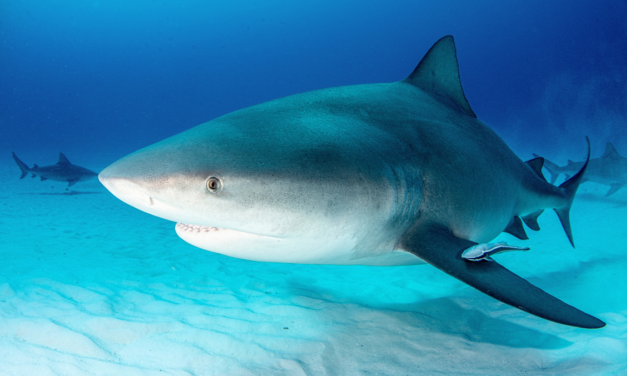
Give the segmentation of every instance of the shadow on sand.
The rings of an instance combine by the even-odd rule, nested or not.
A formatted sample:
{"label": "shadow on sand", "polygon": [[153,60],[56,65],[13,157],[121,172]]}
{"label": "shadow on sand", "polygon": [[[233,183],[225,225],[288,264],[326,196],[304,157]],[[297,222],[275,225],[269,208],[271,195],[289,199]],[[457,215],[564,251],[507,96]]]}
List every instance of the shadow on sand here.
{"label": "shadow on sand", "polygon": [[[468,341],[486,343],[513,348],[531,348],[545,350],[563,349],[574,344],[556,335],[508,321],[506,316],[496,317],[507,312],[502,310],[494,315],[486,314],[482,310],[499,309],[503,304],[469,288],[450,296],[421,300],[413,303],[395,304],[379,301],[375,298],[360,296],[337,296],[337,290],[317,286],[314,288],[295,279],[287,280],[288,289],[293,289],[295,295],[305,296],[309,298],[339,304],[352,304],[377,310],[390,316],[390,320],[403,322],[424,333],[425,338],[438,333],[462,338]],[[616,264],[616,259],[604,257],[580,263],[572,268],[546,273],[540,278],[529,278],[530,282],[540,286],[554,284],[551,290],[558,295],[577,294],[577,284],[573,284],[573,275],[590,282],[594,278],[585,275],[599,268],[606,270],[609,264]],[[594,315],[603,312],[611,312],[617,309],[618,294],[613,294],[606,299],[596,298],[587,306],[577,307]],[[616,276],[610,279],[620,286],[624,283],[624,278]],[[597,286],[588,287],[594,290],[602,287],[608,281],[599,281]],[[569,286],[560,288],[563,280]]]}
{"label": "shadow on sand", "polygon": [[[376,309],[390,315],[390,319],[404,322],[423,332],[426,337],[430,337],[429,333],[460,337],[472,342],[479,342],[514,348],[530,348],[550,350],[564,348],[569,346],[573,343],[552,334],[540,331],[502,319],[488,316],[475,307],[463,307],[465,298],[456,296],[424,300],[415,303],[403,304],[370,304],[360,299],[348,299],[351,301],[329,301],[335,303],[344,304],[349,303]],[[329,296],[333,296],[333,291],[325,289],[303,289],[304,286],[292,286],[299,295],[315,299],[328,301]],[[474,303],[479,304],[485,303],[484,299],[475,299]]]}
{"label": "shadow on sand", "polygon": [[68,191],[64,192],[43,192],[37,193],[33,192],[25,193],[21,193],[19,194],[28,195],[40,195],[61,196],[68,196],[83,195],[98,194],[102,194],[105,192],[84,191]]}

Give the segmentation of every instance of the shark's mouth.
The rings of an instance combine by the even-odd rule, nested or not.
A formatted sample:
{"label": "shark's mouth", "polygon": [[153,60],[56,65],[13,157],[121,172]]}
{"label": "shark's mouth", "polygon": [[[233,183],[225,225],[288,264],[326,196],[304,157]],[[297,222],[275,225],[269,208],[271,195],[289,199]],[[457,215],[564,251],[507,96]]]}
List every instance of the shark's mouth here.
{"label": "shark's mouth", "polygon": [[178,222],[175,227],[175,230],[185,241],[186,235],[193,237],[195,233],[202,234],[213,233],[220,232],[222,236],[242,236],[259,238],[278,239],[278,237],[253,233],[225,228],[214,227],[208,226],[187,224]]}
{"label": "shark's mouth", "polygon": [[[285,255],[285,246],[284,239],[250,233],[224,228],[181,223],[177,223],[175,227],[175,231],[180,238],[186,242],[199,248],[233,257],[251,260],[271,262],[285,262],[286,256],[289,261],[289,256],[293,254],[293,251]],[[291,247],[287,250],[292,251]]]}
{"label": "shark's mouth", "polygon": [[223,229],[216,227],[211,227],[199,225],[194,225],[181,223],[177,223],[175,229],[176,227],[177,232],[186,232],[205,233],[218,231]]}

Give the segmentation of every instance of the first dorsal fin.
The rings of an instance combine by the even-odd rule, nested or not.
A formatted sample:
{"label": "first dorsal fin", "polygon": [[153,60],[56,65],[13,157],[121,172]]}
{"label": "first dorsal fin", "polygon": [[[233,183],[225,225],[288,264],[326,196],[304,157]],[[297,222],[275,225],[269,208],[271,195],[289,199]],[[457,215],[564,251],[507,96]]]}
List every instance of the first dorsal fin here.
{"label": "first dorsal fin", "polygon": [[65,157],[63,153],[59,153],[59,157],[58,164],[71,164],[67,158]]}
{"label": "first dorsal fin", "polygon": [[427,92],[435,95],[438,99],[443,100],[458,107],[470,116],[476,117],[465,96],[461,85],[458,62],[456,55],[456,50],[453,37],[449,35],[442,38],[434,44],[414,70],[405,81]]}
{"label": "first dorsal fin", "polygon": [[605,150],[603,156],[602,154],[602,158],[622,158],[611,142],[607,142]]}

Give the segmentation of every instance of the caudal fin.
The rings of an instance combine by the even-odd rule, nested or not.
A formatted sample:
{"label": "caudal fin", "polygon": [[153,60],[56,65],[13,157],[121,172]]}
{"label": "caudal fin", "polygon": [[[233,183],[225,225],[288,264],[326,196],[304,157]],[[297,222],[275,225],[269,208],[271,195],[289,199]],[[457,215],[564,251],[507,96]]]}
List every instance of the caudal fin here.
{"label": "caudal fin", "polygon": [[554,209],[558,216],[569,240],[572,246],[574,247],[574,243],[572,235],[571,226],[569,216],[569,212],[576,193],[579,186],[582,181],[583,177],[588,165],[590,157],[590,142],[588,136],[586,139],[588,148],[586,160],[582,168],[573,176],[559,186],[563,191],[567,200],[567,204],[562,207]]}
{"label": "caudal fin", "polygon": [[28,173],[30,170],[25,163],[24,163],[18,158],[14,152],[12,152],[12,154],[13,158],[19,167],[22,172],[20,179],[22,179],[28,175]]}
{"label": "caudal fin", "polygon": [[[546,159],[544,159],[544,167],[548,170],[551,175],[550,181],[553,185],[561,173],[560,171],[560,167],[556,164]],[[532,154],[537,158],[542,158],[536,154]]]}

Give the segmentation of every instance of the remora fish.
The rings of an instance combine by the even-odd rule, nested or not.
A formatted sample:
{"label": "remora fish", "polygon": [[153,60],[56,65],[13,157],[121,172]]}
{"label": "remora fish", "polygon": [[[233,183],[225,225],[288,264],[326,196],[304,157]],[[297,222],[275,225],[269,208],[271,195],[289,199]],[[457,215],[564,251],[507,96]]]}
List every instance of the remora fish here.
{"label": "remora fish", "polygon": [[65,182],[68,182],[68,188],[80,181],[88,181],[99,175],[95,172],[90,170],[70,163],[68,159],[60,152],[57,164],[41,167],[36,164],[31,169],[17,157],[15,153],[11,154],[22,172],[20,179],[22,179],[30,173],[32,178],[39,176],[41,181],[50,180]]}
{"label": "remora fish", "polygon": [[272,262],[330,264],[397,265],[428,263],[501,301],[548,320],[584,328],[600,328],[606,324],[544,292],[489,258],[494,253],[522,248],[486,243],[504,231],[526,239],[520,216],[535,229],[540,211],[554,207],[571,242],[569,210],[586,166],[559,187],[549,184],[541,174],[542,158],[523,163],[494,131],[477,119],[462,90],[453,38],[449,35],[436,42],[409,77],[399,82],[330,88],[286,97],[230,113],[126,156],[101,172],[98,179],[119,199],[143,211],[178,223],[175,231],[184,240],[203,249],[245,259]]}
{"label": "remora fish", "polygon": [[[604,154],[599,158],[590,159],[589,165],[583,178],[582,183],[587,181],[610,186],[610,188],[605,195],[605,197],[610,196],[623,187],[627,182],[627,158],[622,157],[617,151],[611,142],[607,142]],[[544,167],[550,172],[552,185],[557,180],[560,174],[564,174],[568,178],[578,172],[582,167],[585,162],[574,162],[569,159],[567,165],[561,167],[556,164],[545,159]],[[534,156],[539,157],[535,153]]]}

